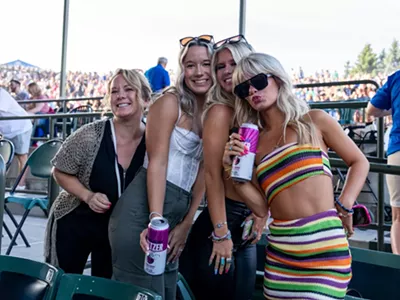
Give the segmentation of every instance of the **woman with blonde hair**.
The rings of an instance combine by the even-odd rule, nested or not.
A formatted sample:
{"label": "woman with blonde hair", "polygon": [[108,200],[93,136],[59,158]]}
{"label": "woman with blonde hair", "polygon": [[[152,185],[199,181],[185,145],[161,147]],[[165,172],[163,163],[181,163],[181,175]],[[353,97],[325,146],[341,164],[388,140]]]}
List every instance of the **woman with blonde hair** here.
{"label": "woman with blonde hair", "polygon": [[[254,53],[241,60],[233,75],[234,92],[236,96],[236,110],[238,123],[251,122],[260,126],[260,134],[255,163],[258,186],[250,182],[235,185],[237,191],[245,197],[245,202],[250,208],[262,205],[269,207],[273,220],[269,227],[270,231],[266,253],[264,285],[264,295],[268,299],[344,299],[351,276],[351,258],[347,238],[353,234],[352,221],[352,207],[364,183],[369,170],[369,165],[367,159],[334,119],[322,110],[310,110],[306,102],[295,97],[290,79],[277,59],[267,54]],[[335,151],[345,162],[349,168],[347,179],[341,195],[334,199],[331,171],[327,154],[328,149]],[[239,135],[235,134],[226,145],[223,163],[227,169],[232,165],[231,156],[241,155],[244,149]]]}
{"label": "woman with blonde hair", "polygon": [[[155,291],[167,300],[175,300],[179,257],[185,246],[187,236],[204,193],[204,183],[202,162],[202,130],[201,117],[207,94],[212,84],[210,67],[213,37],[208,35],[180,39],[182,49],[179,56],[180,74],[175,87],[166,90],[150,107],[147,117],[146,135],[147,152],[143,167],[125,192],[113,213],[110,220],[109,231],[113,257],[113,277],[117,280],[137,285]],[[149,220],[160,216],[167,218],[169,225],[169,251],[165,273],[161,275],[153,276],[144,271],[145,254],[148,250],[147,231]]]}
{"label": "woman with blonde hair", "polygon": [[92,275],[111,279],[112,274],[111,251],[108,235],[108,224],[111,213],[122,193],[132,180],[143,163],[146,148],[145,143],[145,126],[142,120],[144,99],[149,99],[151,92],[150,86],[143,75],[133,70],[118,69],[108,83],[106,99],[115,117],[93,122],[83,126],[67,138],[52,162],[54,166],[53,173],[57,182],[64,190],[59,195],[52,206],[46,232],[45,253],[46,261],[61,268],[67,273],[83,273],[89,254],[91,254]]}
{"label": "woman with blonde hair", "polygon": [[[230,133],[237,131],[237,125],[234,121],[234,105],[235,97],[232,91],[232,75],[237,63],[244,57],[253,52],[253,48],[241,34],[222,40],[214,45],[215,50],[212,60],[212,73],[214,82],[208,95],[207,107],[203,115],[203,136],[205,177],[208,205],[199,216],[193,226],[184,255],[181,271],[187,280],[194,294],[197,299],[251,299],[255,284],[257,256],[255,243],[259,240],[266,222],[265,218],[258,218],[252,214],[239,195],[235,192],[232,181],[229,177],[229,173],[224,172],[221,164],[225,143],[228,139]],[[246,218],[256,220],[251,232],[250,241],[242,240],[243,229],[242,225]],[[218,237],[225,236],[230,233],[229,238],[218,240]],[[265,216],[267,211],[265,209],[257,212]],[[213,231],[215,238],[208,239]]]}
{"label": "woman with blonde hair", "polygon": [[[50,113],[53,111],[52,110],[48,103],[42,102],[43,103],[38,103],[28,104],[26,108],[27,112],[33,114],[40,113],[45,114]],[[36,82],[31,82],[28,86],[28,91],[31,96],[30,99],[33,100],[44,100],[49,98],[44,94],[43,94],[42,90]]]}

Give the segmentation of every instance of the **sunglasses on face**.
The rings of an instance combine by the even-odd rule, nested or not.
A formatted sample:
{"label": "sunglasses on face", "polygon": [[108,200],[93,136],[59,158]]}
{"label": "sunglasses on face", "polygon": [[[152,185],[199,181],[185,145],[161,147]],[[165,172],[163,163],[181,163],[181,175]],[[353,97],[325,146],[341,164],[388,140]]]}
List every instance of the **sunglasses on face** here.
{"label": "sunglasses on face", "polygon": [[181,41],[179,41],[182,47],[184,47],[189,43],[192,41],[202,41],[206,43],[213,43],[214,41],[214,39],[212,35],[201,35],[197,37],[186,37],[179,40]]}
{"label": "sunglasses on face", "polygon": [[268,78],[274,76],[271,74],[267,74],[261,73],[237,85],[234,89],[234,94],[240,98],[243,99],[247,98],[249,95],[249,90],[250,86],[252,86],[259,91],[262,90],[268,86]]}
{"label": "sunglasses on face", "polygon": [[247,41],[243,35],[239,34],[239,35],[234,36],[224,39],[220,41],[219,41],[213,45],[214,50],[216,50],[223,46],[223,45],[228,44],[234,44],[240,42],[245,42],[247,45],[248,43]]}

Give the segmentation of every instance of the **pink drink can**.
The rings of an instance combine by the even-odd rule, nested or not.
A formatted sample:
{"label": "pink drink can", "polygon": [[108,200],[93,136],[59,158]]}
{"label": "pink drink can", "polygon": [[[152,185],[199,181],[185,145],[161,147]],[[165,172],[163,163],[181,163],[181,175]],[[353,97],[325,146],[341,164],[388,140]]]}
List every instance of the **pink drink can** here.
{"label": "pink drink can", "polygon": [[255,158],[258,141],[259,133],[258,127],[256,125],[249,123],[243,123],[239,130],[239,134],[243,137],[245,147],[249,152],[245,155],[235,157],[233,162],[231,174],[232,179],[238,182],[242,182],[251,181],[253,173],[254,162]]}
{"label": "pink drink can", "polygon": [[145,257],[144,268],[145,272],[151,275],[160,275],[164,273],[166,264],[167,252],[169,225],[167,219],[159,217],[154,217],[150,222],[148,228],[148,233],[147,237],[148,241],[149,249]]}

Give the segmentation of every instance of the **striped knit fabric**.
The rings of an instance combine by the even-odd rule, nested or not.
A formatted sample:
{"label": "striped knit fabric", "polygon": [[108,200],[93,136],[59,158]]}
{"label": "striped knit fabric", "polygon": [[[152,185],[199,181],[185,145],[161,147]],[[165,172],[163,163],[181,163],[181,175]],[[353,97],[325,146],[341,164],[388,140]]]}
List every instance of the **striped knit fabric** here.
{"label": "striped knit fabric", "polygon": [[337,215],[337,211],[333,209],[306,218],[289,221],[280,221],[274,220],[270,225],[270,234],[268,238],[268,245],[266,251],[266,257],[264,281],[264,296],[268,299],[322,299],[344,299],[349,282],[352,276],[351,269],[351,256],[348,244],[341,221]]}
{"label": "striped knit fabric", "polygon": [[316,175],[327,175],[331,177],[332,175],[330,168],[329,158],[326,153],[319,148],[309,145],[299,145],[296,143],[291,143],[277,149],[264,157],[257,167],[257,177],[260,185],[264,191],[269,204],[280,192],[303,180]]}

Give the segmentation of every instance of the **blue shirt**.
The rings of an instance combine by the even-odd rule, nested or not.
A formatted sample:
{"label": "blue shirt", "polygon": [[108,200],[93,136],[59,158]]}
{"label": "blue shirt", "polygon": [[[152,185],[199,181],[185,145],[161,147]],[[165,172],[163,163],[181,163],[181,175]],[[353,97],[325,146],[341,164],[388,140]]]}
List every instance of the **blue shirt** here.
{"label": "blue shirt", "polygon": [[166,71],[162,65],[158,64],[158,65],[152,68],[145,72],[145,76],[146,76],[151,86],[153,92],[157,92],[160,91],[166,87],[170,85],[170,80],[168,72]]}
{"label": "blue shirt", "polygon": [[387,110],[392,109],[392,114],[393,124],[392,129],[390,133],[387,155],[400,151],[400,70],[389,76],[387,82],[378,90],[376,94],[371,100],[371,104],[378,109]]}

